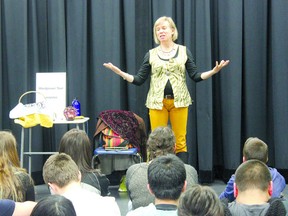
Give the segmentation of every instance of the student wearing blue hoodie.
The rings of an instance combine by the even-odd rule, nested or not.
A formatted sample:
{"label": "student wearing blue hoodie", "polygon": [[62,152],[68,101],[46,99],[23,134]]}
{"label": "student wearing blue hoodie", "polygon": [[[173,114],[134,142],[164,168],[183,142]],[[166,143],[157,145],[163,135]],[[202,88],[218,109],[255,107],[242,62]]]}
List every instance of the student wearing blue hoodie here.
{"label": "student wearing blue hoodie", "polygon": [[33,209],[37,203],[32,201],[18,202],[12,201],[14,200],[5,199],[1,199],[0,202],[0,216],[30,216],[31,213]]}
{"label": "student wearing blue hoodie", "polygon": [[[243,162],[253,159],[256,159],[261,161],[266,164],[268,160],[268,148],[267,144],[263,141],[256,137],[251,137],[246,140],[246,141],[243,148]],[[271,174],[273,185],[273,189],[272,198],[275,197],[281,197],[284,190],[286,186],[286,182],[283,176],[278,172],[276,168],[274,168],[268,167]],[[233,174],[227,184],[225,191],[222,192],[219,197],[221,199],[228,199],[229,203],[235,200],[234,194],[234,190],[235,174]]]}

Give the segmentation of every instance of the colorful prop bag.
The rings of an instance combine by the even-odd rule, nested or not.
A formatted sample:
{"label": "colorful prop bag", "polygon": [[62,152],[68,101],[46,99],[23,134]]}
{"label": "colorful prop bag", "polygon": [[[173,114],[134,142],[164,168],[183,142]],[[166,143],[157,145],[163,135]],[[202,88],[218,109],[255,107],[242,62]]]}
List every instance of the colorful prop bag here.
{"label": "colorful prop bag", "polygon": [[130,144],[129,145],[129,141],[124,139],[110,128],[108,127],[103,130],[102,131],[102,136],[100,136],[100,140],[102,137],[103,143],[104,141],[103,146],[106,150],[109,150],[120,149],[118,150],[131,148],[134,146]]}
{"label": "colorful prop bag", "polygon": [[145,162],[147,158],[146,149],[146,145],[147,137],[145,123],[143,119],[139,116],[131,111],[119,110],[106,110],[101,112],[98,116],[98,120],[96,124],[96,129],[93,138],[94,149],[101,147],[105,148],[103,140],[103,134],[107,132],[102,133],[106,128],[111,129],[118,135],[123,139],[129,141],[128,148],[132,147],[137,149],[141,156]]}
{"label": "colorful prop bag", "polygon": [[[9,116],[12,119],[14,119],[14,122],[21,125],[22,127],[27,128],[33,127],[39,124],[44,127],[49,128],[53,126],[53,111],[48,107],[45,96],[39,92],[35,91],[28,91],[21,95],[19,99],[18,104],[10,111]],[[43,100],[39,102],[33,103],[24,104],[20,101],[24,96],[31,93],[40,94],[43,98]]]}

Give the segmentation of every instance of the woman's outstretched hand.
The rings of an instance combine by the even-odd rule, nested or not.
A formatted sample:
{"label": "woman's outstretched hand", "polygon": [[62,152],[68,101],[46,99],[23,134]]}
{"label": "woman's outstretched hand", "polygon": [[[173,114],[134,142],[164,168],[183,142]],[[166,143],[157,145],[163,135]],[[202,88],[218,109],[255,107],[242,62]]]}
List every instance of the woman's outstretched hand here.
{"label": "woman's outstretched hand", "polygon": [[109,63],[105,63],[102,65],[109,69],[116,73],[116,74],[120,75],[122,71],[117,67],[110,62]]}
{"label": "woman's outstretched hand", "polygon": [[125,72],[124,72],[116,66],[114,65],[110,62],[106,63],[105,63],[102,65],[109,69],[113,71],[113,72],[117,74],[125,80],[131,83],[132,81],[133,83],[134,78],[133,76]]}
{"label": "woman's outstretched hand", "polygon": [[216,63],[216,65],[213,69],[214,74],[215,73],[218,73],[222,68],[228,65],[230,61],[228,60],[222,60],[219,65],[217,60]]}

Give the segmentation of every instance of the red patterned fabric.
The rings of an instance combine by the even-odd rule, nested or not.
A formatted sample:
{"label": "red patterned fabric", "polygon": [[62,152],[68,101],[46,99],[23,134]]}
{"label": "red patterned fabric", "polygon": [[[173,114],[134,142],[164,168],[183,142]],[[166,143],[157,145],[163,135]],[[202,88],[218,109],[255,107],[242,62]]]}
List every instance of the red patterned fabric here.
{"label": "red patterned fabric", "polygon": [[107,110],[105,111],[104,111],[99,114],[99,118],[109,127],[118,134],[124,139],[127,139],[132,144],[136,147],[140,147],[140,141],[138,137],[136,135],[137,129],[138,131],[139,124],[133,113],[134,112],[129,111],[119,110]]}
{"label": "red patterned fabric", "polygon": [[136,147],[140,153],[144,162],[147,159],[146,146],[147,137],[145,123],[141,117],[130,111],[120,110],[107,110],[101,112],[98,117],[98,120],[96,126],[96,130],[94,134],[94,140],[95,148],[97,148],[99,143],[99,135],[104,129],[108,127],[112,129],[123,138],[129,140],[129,143]]}

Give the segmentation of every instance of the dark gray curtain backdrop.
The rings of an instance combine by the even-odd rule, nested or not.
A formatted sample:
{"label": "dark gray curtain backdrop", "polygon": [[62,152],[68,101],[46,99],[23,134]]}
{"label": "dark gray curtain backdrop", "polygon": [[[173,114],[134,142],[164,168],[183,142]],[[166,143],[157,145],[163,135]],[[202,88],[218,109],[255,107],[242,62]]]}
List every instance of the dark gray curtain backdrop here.
{"label": "dark gray curtain backdrop", "polygon": [[[212,78],[197,84],[190,80],[186,80],[194,102],[189,109],[187,140],[190,156],[190,163],[198,170],[200,182],[210,182],[217,178],[226,180],[242,161],[242,145],[249,136],[259,137],[269,145],[269,165],[277,168],[287,179],[288,161],[288,98],[288,42],[288,25],[287,0],[121,0],[89,0],[85,1],[73,0],[0,0],[0,78],[1,107],[0,129],[12,130],[20,144],[21,127],[8,118],[9,111],[17,104],[19,98],[24,92],[35,89],[36,72],[67,72],[67,106],[76,95],[81,103],[82,113],[90,117],[89,126],[89,137],[93,139],[98,113],[108,109],[120,109],[133,111],[144,119],[148,132],[149,128],[148,110],[144,107],[150,81],[139,87],[129,84],[118,76],[103,67],[103,63],[111,61],[125,71],[132,74],[136,73],[146,52],[154,46],[152,29],[154,21],[159,17],[164,15],[173,17],[179,31],[178,43],[186,45],[193,53],[199,71],[206,71],[212,68],[216,60],[230,59],[230,65]],[[46,150],[52,151],[57,150],[59,139],[68,128],[67,126],[56,126],[51,129],[46,129],[36,126],[33,130],[33,150],[39,151]],[[33,156],[32,172],[36,173],[40,171],[45,157]]]}

